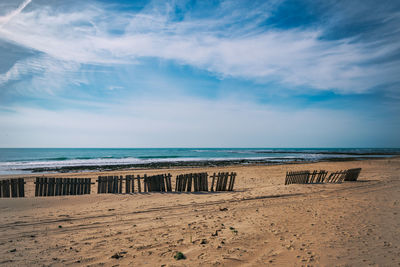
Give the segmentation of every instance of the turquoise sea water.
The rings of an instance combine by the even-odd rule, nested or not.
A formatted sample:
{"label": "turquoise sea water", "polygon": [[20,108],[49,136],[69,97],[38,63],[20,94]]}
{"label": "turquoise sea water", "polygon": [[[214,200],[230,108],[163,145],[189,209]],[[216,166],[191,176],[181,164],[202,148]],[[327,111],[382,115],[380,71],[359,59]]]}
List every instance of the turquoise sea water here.
{"label": "turquoise sea water", "polygon": [[352,158],[388,157],[395,155],[400,155],[400,149],[358,148],[243,148],[0,148],[0,174],[16,174],[30,172],[24,169],[82,166],[128,165],[164,162],[207,161],[225,161],[242,159],[247,160],[256,160],[268,163],[280,163],[290,161],[307,161],[336,160]]}

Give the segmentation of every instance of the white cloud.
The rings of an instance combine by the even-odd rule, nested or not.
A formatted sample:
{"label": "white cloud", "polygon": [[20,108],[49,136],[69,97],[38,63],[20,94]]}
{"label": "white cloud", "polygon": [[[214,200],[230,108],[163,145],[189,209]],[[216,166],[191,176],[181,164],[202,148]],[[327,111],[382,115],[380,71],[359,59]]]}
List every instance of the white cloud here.
{"label": "white cloud", "polygon": [[[197,19],[189,19],[179,22],[170,21],[168,15],[157,9],[149,9],[137,14],[118,14],[100,7],[85,6],[79,11],[61,13],[48,7],[24,12],[13,12],[13,19],[9,19],[7,24],[0,28],[0,38],[14,42],[18,44],[41,52],[59,62],[65,62],[66,73],[71,63],[79,68],[79,64],[96,64],[105,65],[137,62],[144,57],[153,57],[176,61],[181,64],[186,64],[207,70],[221,77],[230,76],[263,81],[278,81],[290,87],[302,85],[324,90],[337,90],[343,92],[362,92],[379,85],[399,81],[396,73],[398,62],[394,66],[382,63],[379,68],[364,63],[386,56],[400,48],[400,43],[394,43],[382,47],[378,44],[363,44],[351,39],[336,41],[321,40],[321,29],[268,30],[262,31],[245,23],[234,27],[230,24],[238,19],[237,15]],[[0,84],[16,78],[24,72],[14,70],[25,64],[25,72],[31,67],[34,74],[39,68],[47,68],[47,65],[37,67],[19,61],[7,74],[0,74]],[[124,33],[117,35],[109,32],[113,29],[119,29]],[[225,25],[230,25],[228,34],[224,30]],[[258,12],[252,22],[257,21]]]}
{"label": "white cloud", "polygon": [[[66,61],[47,56],[46,54],[41,54],[43,55],[34,56],[18,61],[5,73],[0,75],[0,87],[11,81],[16,81],[21,80],[21,86],[14,87],[19,95],[34,95],[38,93],[42,93],[54,95],[56,91],[60,90],[66,85],[73,84],[78,85],[86,82],[85,78],[79,75],[79,63],[72,61]],[[31,77],[31,79],[26,79],[26,77]]]}

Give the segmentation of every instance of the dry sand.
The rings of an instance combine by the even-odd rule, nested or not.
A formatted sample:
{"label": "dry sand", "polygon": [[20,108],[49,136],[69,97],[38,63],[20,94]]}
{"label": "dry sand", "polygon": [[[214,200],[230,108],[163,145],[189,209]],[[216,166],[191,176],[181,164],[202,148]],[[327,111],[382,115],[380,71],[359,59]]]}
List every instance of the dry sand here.
{"label": "dry sand", "polygon": [[[235,192],[213,193],[148,193],[125,195],[96,195],[53,197],[32,197],[32,179],[28,180],[28,197],[21,199],[0,199],[0,264],[6,266],[169,266],[354,266],[400,266],[400,158],[393,159],[272,166],[238,166],[222,168],[181,169],[141,171],[115,172],[119,174],[166,173],[174,174],[204,171],[211,173],[221,171],[236,171],[238,175],[235,186]],[[347,182],[340,184],[297,185],[283,186],[286,170],[323,169],[333,171],[361,166],[362,171],[358,182]],[[97,173],[81,173],[77,174],[60,174],[56,177],[96,177]],[[177,261],[173,257],[177,251],[183,252],[187,259]],[[111,257],[120,254],[119,260]]]}

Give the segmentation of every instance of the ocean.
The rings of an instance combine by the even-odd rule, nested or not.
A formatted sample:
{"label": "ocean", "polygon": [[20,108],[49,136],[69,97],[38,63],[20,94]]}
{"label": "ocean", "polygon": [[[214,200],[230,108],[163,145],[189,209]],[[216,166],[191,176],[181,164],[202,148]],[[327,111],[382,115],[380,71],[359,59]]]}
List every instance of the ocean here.
{"label": "ocean", "polygon": [[400,155],[400,149],[393,148],[289,148],[0,148],[0,174],[20,174],[36,172],[57,172],[103,170],[131,167],[150,168],[181,166],[212,166],[236,164],[280,164],[290,162],[307,162],[353,160],[358,160],[374,158],[389,157]]}

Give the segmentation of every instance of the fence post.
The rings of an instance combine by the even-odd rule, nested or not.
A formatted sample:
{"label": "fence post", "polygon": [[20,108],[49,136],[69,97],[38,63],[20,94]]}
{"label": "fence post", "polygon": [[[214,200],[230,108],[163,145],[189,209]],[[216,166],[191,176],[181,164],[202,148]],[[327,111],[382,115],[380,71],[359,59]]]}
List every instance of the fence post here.
{"label": "fence post", "polygon": [[176,181],[175,192],[179,192],[180,190],[179,186],[180,188],[180,180],[182,175],[177,175],[176,177]]}
{"label": "fence post", "polygon": [[168,186],[168,191],[171,192],[172,192],[172,188],[171,179],[172,176],[169,172],[167,176]]}
{"label": "fence post", "polygon": [[11,197],[16,197],[18,196],[17,189],[17,180],[15,179],[10,179],[11,189]]}
{"label": "fence post", "polygon": [[126,175],[125,178],[125,193],[128,194],[130,193],[130,179],[131,175]]}
{"label": "fence post", "polygon": [[138,190],[139,193],[141,193],[141,186],[140,179],[140,175],[137,175]]}
{"label": "fence post", "polygon": [[53,195],[58,196],[59,194],[60,182],[60,178],[56,178],[55,181],[55,194]]}

